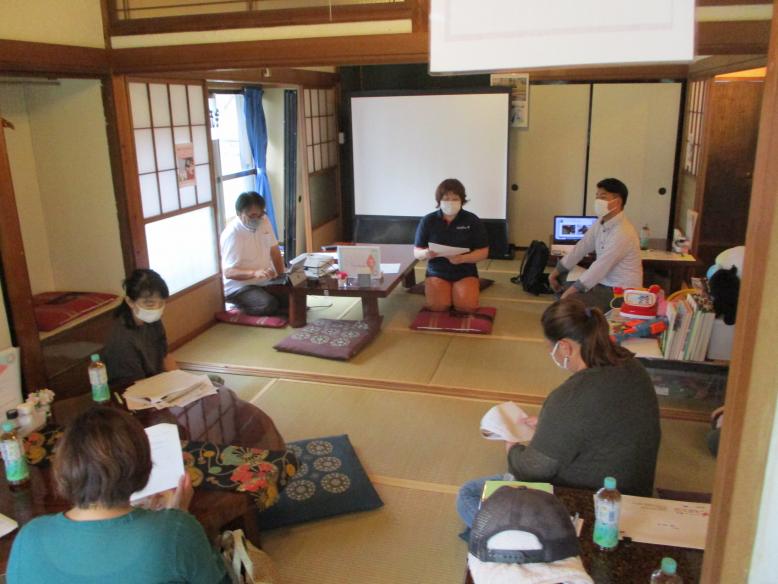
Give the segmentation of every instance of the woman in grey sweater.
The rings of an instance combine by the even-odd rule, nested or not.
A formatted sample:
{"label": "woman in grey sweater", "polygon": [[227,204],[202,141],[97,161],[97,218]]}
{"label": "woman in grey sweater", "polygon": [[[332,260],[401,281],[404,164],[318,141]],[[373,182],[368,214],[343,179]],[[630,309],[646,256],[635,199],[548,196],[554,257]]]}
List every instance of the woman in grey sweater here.
{"label": "woman in grey sweater", "polygon": [[[535,426],[535,433],[528,445],[506,443],[509,472],[516,480],[549,482],[555,485],[594,489],[599,489],[605,476],[615,476],[621,493],[642,496],[652,495],[660,432],[658,403],[651,379],[640,362],[635,359],[633,354],[610,341],[608,323],[599,309],[586,307],[576,299],[565,299],[552,304],[544,313],[541,320],[553,363],[573,374],[548,396],[537,419],[526,422]],[[478,508],[484,481],[504,478],[500,475],[468,482],[460,490],[457,502],[458,511],[469,528]]]}

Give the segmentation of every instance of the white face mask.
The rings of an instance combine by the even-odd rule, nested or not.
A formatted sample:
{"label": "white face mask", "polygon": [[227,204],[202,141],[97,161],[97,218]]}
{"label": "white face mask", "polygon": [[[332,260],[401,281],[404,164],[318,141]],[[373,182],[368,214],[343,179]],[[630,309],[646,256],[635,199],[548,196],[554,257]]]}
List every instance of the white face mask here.
{"label": "white face mask", "polygon": [[611,212],[611,209],[609,209],[609,201],[601,199],[595,199],[594,205],[595,213],[598,218],[602,218]]}
{"label": "white face mask", "polygon": [[556,360],[555,354],[558,347],[560,341],[557,341],[554,346],[550,354],[551,358],[557,367],[562,369],[567,370],[569,360],[569,356],[565,356],[561,364]]}
{"label": "white face mask", "polygon": [[154,309],[147,309],[140,307],[136,307],[133,312],[135,317],[143,322],[149,324],[160,320],[164,311],[164,308]]}
{"label": "white face mask", "polygon": [[253,232],[257,230],[261,222],[261,219],[253,219],[249,218],[244,221],[243,222],[244,226]]}
{"label": "white face mask", "polygon": [[460,211],[462,206],[461,201],[448,201],[444,200],[440,202],[440,207],[444,214],[444,215],[451,216],[456,215]]}

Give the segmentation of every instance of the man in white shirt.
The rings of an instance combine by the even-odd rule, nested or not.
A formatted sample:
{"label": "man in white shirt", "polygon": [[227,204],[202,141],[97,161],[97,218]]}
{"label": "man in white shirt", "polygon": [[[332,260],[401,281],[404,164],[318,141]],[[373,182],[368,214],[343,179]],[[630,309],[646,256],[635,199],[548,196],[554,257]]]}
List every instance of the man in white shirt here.
{"label": "man in white shirt", "polygon": [[236,216],[228,223],[221,235],[220,242],[225,300],[235,305],[244,313],[255,316],[274,315],[289,301],[287,296],[275,296],[265,288],[275,278],[284,273],[284,265],[278,243],[269,220],[265,213],[265,199],[254,191],[242,193],[236,200]]}
{"label": "man in white shirt", "polygon": [[[595,211],[599,219],[588,231],[571,252],[561,259],[549,276],[549,283],[556,292],[562,292],[561,298],[576,297],[589,306],[600,308],[604,312],[609,309],[614,287],[629,288],[642,288],[643,274],[638,233],[623,212],[628,194],[627,186],[616,178],[606,178],[598,183],[595,204]],[[565,285],[566,274],[589,253],[596,253],[596,259],[578,279],[570,285]]]}

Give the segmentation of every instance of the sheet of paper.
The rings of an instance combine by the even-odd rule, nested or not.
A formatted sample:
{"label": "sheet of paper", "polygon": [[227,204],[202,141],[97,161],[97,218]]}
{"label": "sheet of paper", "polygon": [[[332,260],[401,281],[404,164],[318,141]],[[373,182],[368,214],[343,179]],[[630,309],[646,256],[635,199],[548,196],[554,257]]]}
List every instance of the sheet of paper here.
{"label": "sheet of paper", "polygon": [[449,257],[466,253],[470,252],[469,248],[450,246],[429,242],[429,250],[433,251],[440,256],[445,257]]}
{"label": "sheet of paper", "polygon": [[529,417],[518,405],[512,402],[505,402],[490,409],[483,417],[480,424],[481,435],[485,438],[492,440],[502,440],[510,442],[529,442],[534,434],[534,429],[522,422]]}
{"label": "sheet of paper", "polygon": [[380,263],[382,274],[394,274],[399,273],[400,268],[401,264],[399,263]]}
{"label": "sheet of paper", "polygon": [[698,549],[704,549],[710,511],[710,503],[696,503],[639,497],[622,495],[620,526],[620,537],[629,537],[635,541],[653,544]]}
{"label": "sheet of paper", "polygon": [[628,338],[621,342],[621,346],[636,354],[638,357],[651,358],[662,358],[662,353],[659,346],[659,340],[656,338]]}
{"label": "sheet of paper", "polygon": [[158,424],[145,429],[151,447],[152,471],[148,483],[141,491],[136,492],[131,495],[131,501],[135,501],[160,492],[176,488],[181,477],[185,473],[178,428],[175,424]]}
{"label": "sheet of paper", "polygon": [[0,514],[0,537],[1,537],[13,531],[18,527],[18,523],[13,519],[5,515]]}

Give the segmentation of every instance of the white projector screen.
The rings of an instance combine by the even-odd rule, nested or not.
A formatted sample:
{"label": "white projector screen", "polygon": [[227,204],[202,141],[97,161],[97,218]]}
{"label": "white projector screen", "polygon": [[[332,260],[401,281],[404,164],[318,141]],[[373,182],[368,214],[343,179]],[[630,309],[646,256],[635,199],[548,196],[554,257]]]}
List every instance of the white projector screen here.
{"label": "white projector screen", "polygon": [[434,196],[437,185],[446,178],[457,178],[464,184],[469,201],[465,208],[483,219],[506,219],[509,96],[507,92],[457,94],[372,96],[351,98],[355,215],[419,217],[435,210]]}

